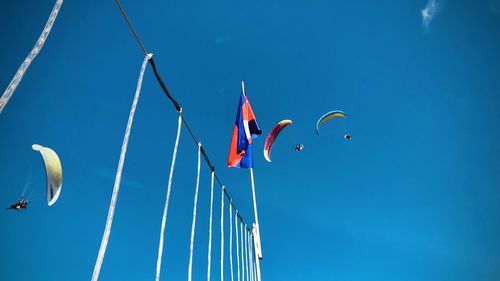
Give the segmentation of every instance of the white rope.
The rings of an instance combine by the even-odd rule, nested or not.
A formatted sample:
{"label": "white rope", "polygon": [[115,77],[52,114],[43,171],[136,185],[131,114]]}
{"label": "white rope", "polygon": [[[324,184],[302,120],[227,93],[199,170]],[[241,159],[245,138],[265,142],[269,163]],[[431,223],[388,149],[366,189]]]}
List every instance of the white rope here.
{"label": "white rope", "polygon": [[176,157],[179,141],[180,136],[181,126],[182,117],[181,112],[179,112],[178,121],[177,133],[173,152],[171,165],[168,184],[167,187],[167,192],[165,204],[162,219],[159,244],[158,250],[158,254],[156,272],[155,281],[159,281],[160,277],[162,258],[163,251],[164,235],[165,227],[167,218],[171,189],[172,183],[172,179],[175,165]]}
{"label": "white rope", "polygon": [[247,245],[246,245],[248,249],[248,259],[249,273],[249,277],[250,281],[254,281],[253,276],[253,274],[251,266],[252,261],[251,260],[251,253],[252,253],[250,245],[250,235],[251,234],[247,233]]}
{"label": "white rope", "polygon": [[241,259],[242,275],[242,279],[240,280],[244,281],[246,280],[245,277],[245,262],[244,255],[245,257],[244,246],[244,239],[243,224],[244,223],[240,222],[240,229],[241,247]]}
{"label": "white rope", "polygon": [[255,281],[255,275],[253,263],[253,259],[252,242],[252,236],[249,232],[248,236],[248,240],[249,254],[250,274],[250,279],[253,281]]}
{"label": "white rope", "polygon": [[220,268],[221,272],[220,277],[222,281],[224,280],[224,188],[225,190],[224,185],[221,190],[221,241],[221,262],[220,260],[221,266]]}
{"label": "white rope", "polygon": [[233,205],[229,204],[229,216],[230,232],[229,251],[230,268],[231,276],[231,281],[234,281],[233,264],[232,245],[232,228],[233,230],[232,223],[232,206]]}
{"label": "white rope", "polygon": [[26,71],[32,62],[38,54],[42,48],[49,34],[56,19],[61,6],[62,6],[63,0],[57,0],[52,10],[48,20],[35,45],[29,54],[25,59],[17,71],[15,75],[4,92],[0,99],[0,113],[1,113],[16,89],[18,85],[22,79]]}
{"label": "white rope", "polygon": [[244,228],[245,230],[244,242],[245,250],[245,264],[247,275],[246,273],[247,279],[247,281],[251,281],[250,278],[249,261],[249,256],[248,241],[248,232],[246,224]]}
{"label": "white rope", "polygon": [[194,200],[193,215],[191,232],[190,249],[190,255],[188,271],[188,281],[192,281],[192,263],[193,259],[194,241],[195,232],[196,218],[197,205],[198,195],[200,177],[201,157],[201,143],[198,144],[197,166],[197,176],[195,194]]}
{"label": "white rope", "polygon": [[209,227],[209,232],[208,251],[208,261],[207,276],[207,280],[210,281],[211,267],[211,254],[212,234],[212,228],[213,208],[213,201],[214,181],[214,173],[212,170],[211,179],[211,187],[210,204],[210,208]]}
{"label": "white rope", "polygon": [[[253,263],[252,264],[253,274],[253,278],[255,281],[259,281],[259,278],[257,276],[257,254],[258,253],[254,252],[255,254],[252,259]],[[255,249],[255,236],[252,235],[252,243],[250,243],[250,247],[253,249]]]}
{"label": "white rope", "polygon": [[120,187],[122,171],[127,150],[128,142],[136,108],[140,94],[145,68],[148,60],[153,54],[149,54],[145,56],[142,64],[138,80],[134,98],[130,112],[122,145],[118,166],[115,178],[114,186],[105,227],[105,229],[92,276],[92,281],[98,281],[100,271],[107,246],[111,230],[114,215],[115,207]]}
{"label": "white rope", "polygon": [[[235,225],[236,241],[235,245],[236,243],[237,263],[237,280],[240,281],[240,269],[239,246],[238,221],[238,217],[236,214],[235,219]],[[237,210],[236,213],[237,214],[238,214]]]}
{"label": "white rope", "polygon": [[255,244],[256,242],[255,237],[256,236],[252,235],[252,240],[251,246],[254,251],[255,255],[253,261],[254,279],[256,281],[260,281],[260,277],[258,276],[257,269],[258,258],[257,254],[255,250],[256,249]]}

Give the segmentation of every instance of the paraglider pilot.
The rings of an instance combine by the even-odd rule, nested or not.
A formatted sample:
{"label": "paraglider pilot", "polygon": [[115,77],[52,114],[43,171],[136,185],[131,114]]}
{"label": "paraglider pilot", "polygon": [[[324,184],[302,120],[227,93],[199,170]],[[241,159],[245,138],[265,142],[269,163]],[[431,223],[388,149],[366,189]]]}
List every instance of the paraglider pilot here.
{"label": "paraglider pilot", "polygon": [[18,210],[18,211],[22,209],[26,210],[27,209],[28,201],[25,200],[21,198],[17,202],[13,204],[8,208],[5,209],[11,209]]}
{"label": "paraglider pilot", "polygon": [[302,151],[304,149],[304,145],[302,144],[298,144],[295,146],[295,150],[298,151]]}

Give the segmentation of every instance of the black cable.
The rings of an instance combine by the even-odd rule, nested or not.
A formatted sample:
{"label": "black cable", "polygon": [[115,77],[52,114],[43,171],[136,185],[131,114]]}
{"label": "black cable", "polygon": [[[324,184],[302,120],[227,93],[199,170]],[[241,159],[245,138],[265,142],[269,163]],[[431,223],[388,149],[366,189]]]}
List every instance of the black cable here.
{"label": "black cable", "polygon": [[[181,108],[177,101],[174,99],[168,90],[166,86],[162,80],[158,72],[153,59],[151,56],[148,61],[149,61],[153,69],[155,76],[157,79],[160,85],[167,96],[172,102],[176,108],[177,111],[180,112]],[[130,21],[123,8],[118,0],[115,0],[115,2],[126,21],[136,40],[143,52],[145,56],[149,54],[148,53],[137,33],[133,27]]]}
{"label": "black cable", "polygon": [[141,48],[145,56],[146,55],[149,54],[148,53],[145,48],[138,36],[138,35],[132,25],[128,17],[124,11],[119,1],[117,0],[115,0],[115,2],[119,9],[122,15],[125,19],[135,38],[137,42]]}
{"label": "black cable", "polygon": [[166,95],[171,101],[175,107],[177,111],[177,112],[181,112],[182,108],[181,107],[178,103],[173,97],[168,90],[166,86],[160,76],[155,65],[153,57],[150,57],[149,60],[148,60],[153,69],[155,76],[161,87]]}
{"label": "black cable", "polygon": [[[197,145],[200,143],[192,131],[185,118],[182,114],[182,108],[179,104],[170,93],[158,72],[154,61],[151,56],[148,60],[150,64],[153,69],[155,77],[166,95],[172,103],[179,114],[181,114],[182,121],[188,130],[189,134]],[[231,205],[235,210],[235,214],[241,222],[245,224],[245,228],[249,231],[251,230],[246,223],[233,202],[232,198],[226,188],[223,184],[218,176],[215,172],[215,167],[211,163],[202,145],[200,147],[200,151],[204,157],[205,161],[212,171],[217,182],[222,189],[227,199]],[[143,52],[146,57],[148,52],[142,43],[120,3],[118,0],[114,0],[120,11],[122,15],[125,19],[136,40]]]}
{"label": "black cable", "polygon": [[[218,176],[215,172],[215,168],[211,163],[208,156],[205,151],[203,145],[200,145],[200,151],[204,157],[205,160],[207,164],[210,168],[213,173],[214,171],[214,176],[217,182],[222,189],[228,201],[232,207],[236,210],[236,214],[240,220],[241,221],[246,224],[243,219],[243,217],[239,214],[238,210],[233,202],[233,200],[226,188],[220,180]],[[188,131],[189,134],[197,146],[200,143],[194,134],[186,120],[184,116],[181,113],[181,118]]]}

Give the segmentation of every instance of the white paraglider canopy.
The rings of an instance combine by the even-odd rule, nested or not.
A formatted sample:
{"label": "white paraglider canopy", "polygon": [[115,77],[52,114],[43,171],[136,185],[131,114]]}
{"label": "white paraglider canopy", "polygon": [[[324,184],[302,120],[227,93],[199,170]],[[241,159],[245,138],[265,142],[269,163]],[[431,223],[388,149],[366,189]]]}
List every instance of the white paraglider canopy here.
{"label": "white paraglider canopy", "polygon": [[37,144],[33,144],[32,149],[40,152],[44,161],[46,171],[47,187],[47,202],[49,206],[53,205],[56,202],[60,195],[62,184],[62,168],[60,160],[57,154],[51,149]]}

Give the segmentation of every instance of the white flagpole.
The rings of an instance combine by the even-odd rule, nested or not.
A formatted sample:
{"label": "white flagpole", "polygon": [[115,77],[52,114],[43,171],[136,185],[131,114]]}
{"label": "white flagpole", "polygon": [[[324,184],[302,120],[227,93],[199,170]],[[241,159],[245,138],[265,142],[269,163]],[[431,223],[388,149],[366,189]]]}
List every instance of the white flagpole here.
{"label": "white flagpole", "polygon": [[[255,260],[256,272],[256,279],[257,281],[261,281],[260,261],[260,258],[257,257]],[[253,243],[255,251],[256,256],[258,255],[257,252],[257,231],[256,225],[254,223],[252,230],[254,238]]]}
{"label": "white flagpole", "polygon": [[252,189],[252,193],[254,209],[255,225],[255,245],[257,257],[262,260],[262,252],[260,240],[260,232],[258,218],[257,205],[256,200],[256,196],[254,180],[253,168],[250,168],[250,172]]}
{"label": "white flagpole", "polygon": [[[255,243],[256,245],[256,254],[259,259],[263,258],[260,239],[260,231],[258,219],[258,215],[256,199],[255,185],[254,182],[253,168],[250,168],[251,181],[254,212],[256,231]],[[242,90],[243,93],[246,97],[244,81],[241,82]]]}
{"label": "white flagpole", "polygon": [[[256,265],[257,277],[257,281],[261,281],[261,277],[259,259],[262,259],[262,252],[260,240],[260,233],[258,220],[258,216],[256,196],[254,178],[253,172],[253,168],[250,168],[251,184],[252,189],[252,193],[254,212],[254,216],[255,222],[253,226],[252,232],[253,232],[255,237],[254,242],[255,251],[256,257]],[[243,95],[246,96],[245,89],[244,81],[242,81],[241,84]]]}

